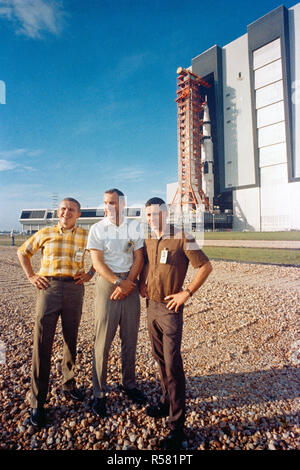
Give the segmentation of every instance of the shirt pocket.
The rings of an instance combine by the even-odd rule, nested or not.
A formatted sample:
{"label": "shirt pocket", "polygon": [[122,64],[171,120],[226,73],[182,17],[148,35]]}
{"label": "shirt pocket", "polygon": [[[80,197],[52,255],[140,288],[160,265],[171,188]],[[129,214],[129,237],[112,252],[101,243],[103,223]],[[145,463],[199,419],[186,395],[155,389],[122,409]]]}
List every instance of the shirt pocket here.
{"label": "shirt pocket", "polygon": [[57,237],[52,238],[54,239],[48,240],[43,244],[42,249],[43,256],[48,259],[52,259],[56,257],[59,252],[59,247],[61,246],[61,242],[59,238],[58,240]]}
{"label": "shirt pocket", "polygon": [[167,262],[170,266],[176,266],[178,263],[178,254],[177,250],[169,250]]}
{"label": "shirt pocket", "polygon": [[125,241],[117,240],[109,240],[109,239],[104,241],[104,252],[109,255],[120,256],[124,255],[125,253],[124,248],[125,250]]}
{"label": "shirt pocket", "polygon": [[158,262],[160,265],[161,266],[169,267],[170,266],[175,266],[177,263],[177,254],[176,250],[172,250],[168,249],[168,251],[166,263],[161,263],[160,261],[161,257],[161,253],[164,248],[163,248],[159,251],[158,256]]}

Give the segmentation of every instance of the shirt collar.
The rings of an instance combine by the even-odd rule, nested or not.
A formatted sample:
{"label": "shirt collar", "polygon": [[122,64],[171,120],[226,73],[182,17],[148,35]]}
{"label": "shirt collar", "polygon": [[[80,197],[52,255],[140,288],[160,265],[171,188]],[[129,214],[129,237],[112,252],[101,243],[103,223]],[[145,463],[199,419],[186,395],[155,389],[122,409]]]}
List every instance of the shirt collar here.
{"label": "shirt collar", "polygon": [[151,238],[157,239],[157,240],[173,238],[176,233],[178,233],[178,229],[172,224],[167,228],[169,229],[165,232],[159,237],[156,235],[155,231],[151,230],[150,231]]}
{"label": "shirt collar", "polygon": [[58,225],[57,225],[59,233],[63,234],[64,233],[74,233],[72,234],[76,233],[77,228],[76,224],[72,229],[65,229],[61,226],[59,222],[58,221]]}
{"label": "shirt collar", "polygon": [[104,220],[106,225],[110,225],[116,229],[120,229],[124,224],[128,224],[126,223],[128,222],[126,218],[124,216],[122,223],[119,225],[114,224],[110,219],[106,216]]}

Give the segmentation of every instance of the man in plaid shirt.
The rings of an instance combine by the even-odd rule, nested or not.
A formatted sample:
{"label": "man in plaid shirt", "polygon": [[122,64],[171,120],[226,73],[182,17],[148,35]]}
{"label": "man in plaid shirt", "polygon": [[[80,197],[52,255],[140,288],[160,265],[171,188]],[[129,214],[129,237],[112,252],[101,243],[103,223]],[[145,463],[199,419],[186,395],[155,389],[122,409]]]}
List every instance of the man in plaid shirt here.
{"label": "man in plaid shirt", "polygon": [[[59,205],[57,213],[59,220],[58,225],[43,228],[27,240],[18,250],[18,257],[22,267],[30,283],[38,289],[37,296],[37,313],[35,325],[32,362],[31,397],[31,424],[42,427],[45,423],[45,415],[44,406],[47,396],[49,380],[51,353],[57,322],[60,314],[64,341],[64,347],[62,367],[63,379],[63,389],[66,396],[79,401],[83,400],[83,393],[75,387],[74,370],[78,330],[81,318],[84,289],[83,283],[89,281],[95,272],[92,267],[88,273],[84,272],[84,255],[89,232],[75,224],[81,213],[79,202],[72,198],[66,198]],[[39,270],[36,274],[32,269],[31,258],[40,248],[42,253],[41,265]]]}

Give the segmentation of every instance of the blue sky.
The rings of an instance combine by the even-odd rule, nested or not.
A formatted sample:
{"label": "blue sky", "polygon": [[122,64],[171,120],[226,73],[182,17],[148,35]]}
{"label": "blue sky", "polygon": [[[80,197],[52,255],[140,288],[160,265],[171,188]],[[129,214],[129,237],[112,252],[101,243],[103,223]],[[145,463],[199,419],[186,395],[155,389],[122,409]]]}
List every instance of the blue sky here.
{"label": "blue sky", "polygon": [[59,199],[68,196],[78,198],[84,207],[95,207],[101,205],[104,190],[115,186],[126,193],[128,205],[141,204],[154,195],[165,197],[166,184],[177,180],[176,70],[179,66],[188,67],[194,57],[215,44],[222,47],[247,32],[247,25],[282,4],[289,8],[297,1],[255,0],[249,3],[236,0],[202,2],[193,0],[44,0],[0,0],[0,81],[6,85],[5,104],[0,103],[0,230],[21,229],[18,219],[22,208],[52,208],[53,194],[57,194]]}

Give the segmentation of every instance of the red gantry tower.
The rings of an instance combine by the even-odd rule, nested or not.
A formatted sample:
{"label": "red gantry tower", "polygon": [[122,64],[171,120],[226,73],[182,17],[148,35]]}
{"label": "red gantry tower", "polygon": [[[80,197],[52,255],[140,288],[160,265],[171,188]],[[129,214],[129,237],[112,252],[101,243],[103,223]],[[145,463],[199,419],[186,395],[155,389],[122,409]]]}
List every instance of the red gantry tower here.
{"label": "red gantry tower", "polygon": [[198,76],[190,71],[180,67],[177,70],[177,125],[178,147],[178,186],[170,208],[180,210],[181,213],[186,213],[197,211],[211,211],[210,203],[202,188],[202,169],[203,165],[201,160],[202,129],[203,121],[201,117],[206,101],[200,97],[199,86],[209,87],[210,85]]}

